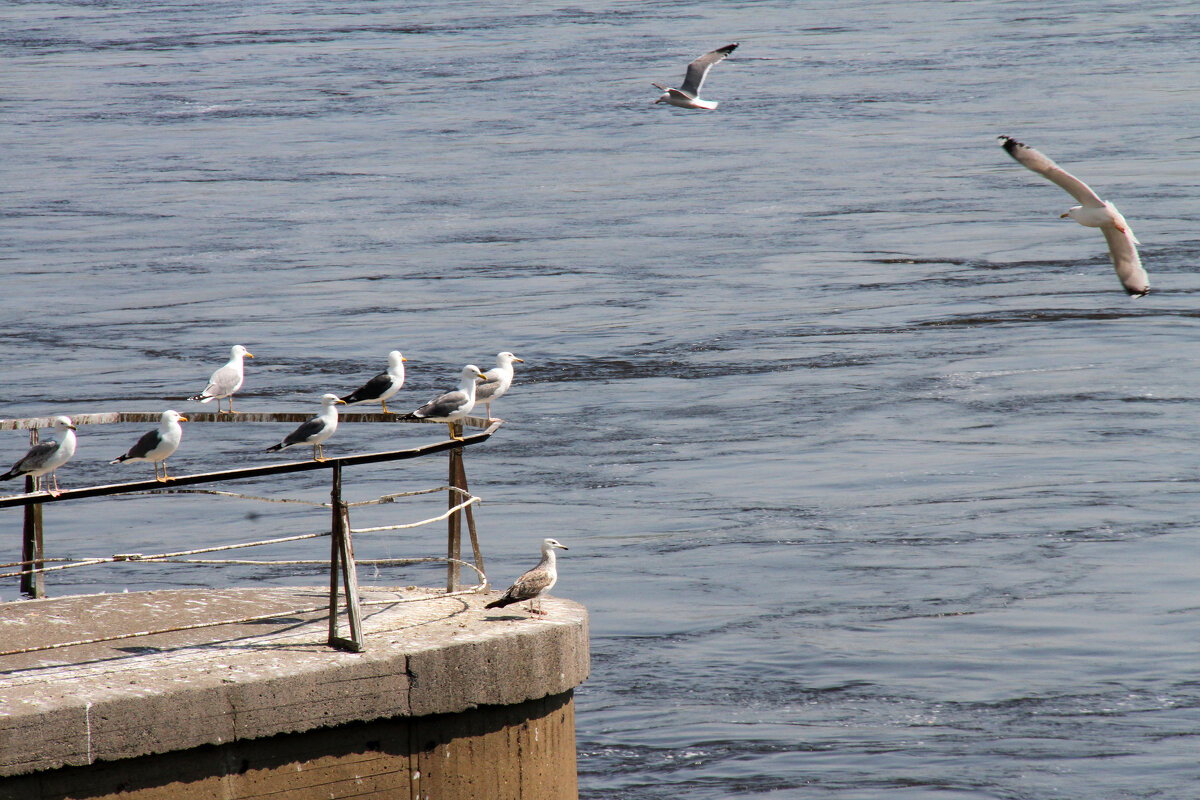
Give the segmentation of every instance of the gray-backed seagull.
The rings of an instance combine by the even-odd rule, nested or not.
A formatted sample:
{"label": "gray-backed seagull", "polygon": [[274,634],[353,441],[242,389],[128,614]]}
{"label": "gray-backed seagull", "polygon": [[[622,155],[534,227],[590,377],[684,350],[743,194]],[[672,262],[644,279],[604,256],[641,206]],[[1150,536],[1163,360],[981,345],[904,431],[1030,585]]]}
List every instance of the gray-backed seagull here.
{"label": "gray-backed seagull", "polygon": [[479,383],[476,387],[476,402],[484,402],[486,410],[487,418],[491,419],[490,405],[492,401],[498,399],[507,392],[511,385],[514,377],[513,362],[524,363],[522,359],[508,351],[498,353],[496,358],[497,366],[484,373],[484,381]]}
{"label": "gray-backed seagull", "polygon": [[1002,147],[1016,160],[1028,169],[1041,175],[1070,193],[1081,205],[1070,208],[1061,217],[1070,218],[1087,227],[1099,227],[1104,235],[1115,270],[1126,292],[1136,298],[1146,295],[1150,288],[1147,274],[1142,266],[1136,247],[1138,241],[1125,219],[1112,203],[1104,201],[1085,183],[1061,168],[1052,160],[1037,150],[1006,136],[1000,136]]}
{"label": "gray-backed seagull", "polygon": [[461,441],[463,437],[455,436],[455,423],[465,418],[474,407],[476,400],[476,382],[483,379],[484,375],[476,365],[468,364],[462,370],[458,389],[439,396],[414,411],[404,415],[403,419],[423,419],[444,422],[449,426],[451,439]]}
{"label": "gray-backed seagull", "polygon": [[309,444],[313,449],[313,460],[324,461],[322,444],[332,436],[338,425],[338,412],[336,406],[345,403],[336,394],[326,393],[321,398],[321,412],[316,416],[308,420],[286,436],[281,442],[267,449],[267,452],[276,452],[296,445]]}
{"label": "gray-backed seagull", "polygon": [[[57,416],[52,419],[53,429],[60,438],[41,441],[31,447],[13,466],[8,472],[0,476],[0,480],[7,480],[29,474],[35,479],[35,489],[39,478],[44,489],[53,496],[60,494],[55,471],[74,455],[76,447],[75,426],[69,417]],[[51,474],[54,485],[53,491],[46,487],[43,476]]]}
{"label": "gray-backed seagull", "polygon": [[719,102],[703,100],[698,96],[707,75],[713,66],[723,60],[738,47],[738,43],[733,43],[702,55],[689,64],[686,73],[684,83],[677,89],[657,83],[651,84],[664,92],[654,103],[665,103],[682,108],[711,110],[717,108]]}
{"label": "gray-backed seagull", "polygon": [[233,413],[232,395],[242,386],[244,378],[243,357],[254,358],[242,345],[234,345],[231,349],[231,357],[229,362],[212,373],[208,384],[201,393],[188,399],[208,403],[214,399],[218,401],[217,413],[222,413],[220,400],[227,397],[229,404],[229,413]]}
{"label": "gray-backed seagull", "polygon": [[[166,482],[168,478],[166,461],[177,449],[181,441],[182,429],[179,423],[189,420],[174,410],[165,410],[160,417],[160,426],[157,430],[146,433],[124,454],[109,462],[110,464],[144,462],[153,462],[156,481]],[[159,477],[158,467],[162,463],[162,478]]]}
{"label": "gray-backed seagull", "polygon": [[387,370],[372,377],[367,383],[340,399],[347,405],[354,405],[371,402],[380,402],[384,413],[394,413],[387,409],[386,400],[395,395],[403,386],[405,378],[405,369],[404,364],[406,360],[398,350],[394,350],[389,353]]}

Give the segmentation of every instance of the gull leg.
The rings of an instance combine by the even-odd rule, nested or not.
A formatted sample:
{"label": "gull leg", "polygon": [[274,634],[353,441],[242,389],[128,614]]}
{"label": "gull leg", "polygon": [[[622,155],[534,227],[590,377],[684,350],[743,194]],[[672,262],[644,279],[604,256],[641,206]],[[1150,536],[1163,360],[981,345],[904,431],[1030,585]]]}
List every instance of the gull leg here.
{"label": "gull leg", "polygon": [[[54,497],[58,497],[61,493],[61,491],[57,482],[57,478],[56,473],[51,473],[51,477],[53,480],[54,487],[51,491],[47,486],[47,493]],[[43,476],[43,482],[45,482],[45,478]]]}
{"label": "gull leg", "polygon": [[394,412],[389,412],[386,405],[386,400],[381,400],[382,410],[383,408],[383,413],[388,414]]}
{"label": "gull leg", "polygon": [[489,422],[493,420],[492,419],[490,408],[490,402],[485,402],[485,406],[487,418]]}
{"label": "gull leg", "polygon": [[449,428],[450,434],[450,439],[457,441],[463,441],[463,437],[456,434],[456,427],[454,422],[446,422]]}
{"label": "gull leg", "polygon": [[231,394],[227,399],[228,399],[229,407],[228,413],[233,414],[234,414],[232,398]]}

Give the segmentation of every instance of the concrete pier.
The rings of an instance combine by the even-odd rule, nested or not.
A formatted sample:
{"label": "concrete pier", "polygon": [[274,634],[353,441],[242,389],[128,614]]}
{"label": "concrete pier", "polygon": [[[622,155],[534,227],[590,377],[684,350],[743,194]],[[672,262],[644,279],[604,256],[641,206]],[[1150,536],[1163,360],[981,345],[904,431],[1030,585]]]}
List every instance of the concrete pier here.
{"label": "concrete pier", "polygon": [[482,606],[492,595],[445,596],[439,590],[366,588],[360,590],[367,650],[351,654],[328,647],[328,588],[276,588],[166,591],[74,597],[0,604],[0,799],[122,798],[129,800],[211,798],[427,798],[552,799],[577,797],[573,692],[589,671],[587,613],[581,606],[562,599],[544,598],[545,619],[533,619],[513,608],[485,611]]}

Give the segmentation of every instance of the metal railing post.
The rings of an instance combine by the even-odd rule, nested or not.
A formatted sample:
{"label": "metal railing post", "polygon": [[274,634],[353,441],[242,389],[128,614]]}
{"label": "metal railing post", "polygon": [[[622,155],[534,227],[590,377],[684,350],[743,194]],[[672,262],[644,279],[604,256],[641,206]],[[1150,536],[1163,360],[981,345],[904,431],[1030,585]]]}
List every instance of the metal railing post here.
{"label": "metal railing post", "polygon": [[[354,652],[362,652],[364,648],[357,574],[348,522],[348,509],[342,498],[341,464],[335,461],[332,465],[331,517],[330,600],[329,645]],[[349,638],[340,636],[338,620],[339,571],[345,593],[350,634]]]}
{"label": "metal railing post", "polygon": [[[461,517],[459,511],[454,511],[448,518],[448,538],[447,555],[448,561],[447,592],[458,591],[460,579],[460,567],[456,560],[461,559]],[[458,483],[463,453],[461,446],[449,450],[448,486],[461,488]],[[448,493],[448,507],[452,509],[462,502],[461,495],[451,489]]]}
{"label": "metal railing post", "polygon": [[[27,597],[36,599],[45,597],[45,583],[43,569],[44,547],[41,503],[24,506],[22,545],[22,567],[20,581],[20,592]],[[25,494],[32,494],[36,489],[37,478],[26,475],[25,480]],[[30,430],[30,447],[36,445],[40,439],[37,427]]]}

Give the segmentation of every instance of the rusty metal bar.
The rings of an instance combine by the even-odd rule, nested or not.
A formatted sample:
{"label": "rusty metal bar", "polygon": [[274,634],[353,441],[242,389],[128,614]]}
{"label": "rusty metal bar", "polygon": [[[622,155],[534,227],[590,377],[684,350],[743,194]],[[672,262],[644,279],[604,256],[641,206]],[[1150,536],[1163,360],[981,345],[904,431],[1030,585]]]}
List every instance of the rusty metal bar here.
{"label": "rusty metal bar", "polygon": [[[461,558],[461,516],[459,510],[453,510],[448,519],[448,533],[447,556],[448,562],[447,585],[447,592],[457,591],[460,578],[460,571],[457,560]],[[465,487],[458,486],[459,464],[462,458],[462,447],[450,449],[449,457],[448,485],[453,488],[459,488],[465,491]],[[453,509],[461,503],[461,499],[453,490],[448,493],[448,506]]]}
{"label": "rusty metal bar", "polygon": [[[331,509],[332,513],[331,534],[329,633],[328,643],[332,646],[353,652],[362,652],[364,648],[361,619],[361,611],[356,569],[349,529],[347,507],[342,498],[342,485],[341,464],[333,464],[332,471]],[[345,594],[350,633],[349,638],[341,637],[338,619],[339,609],[339,571]]]}
{"label": "rusty metal bar", "polygon": [[409,459],[480,443],[488,439],[502,423],[497,420],[481,433],[468,436],[462,441],[448,440],[411,449],[331,458],[321,461],[310,460],[172,477],[166,482],[147,480],[63,490],[57,497],[43,492],[0,497],[0,508],[66,501],[86,498],[155,490],[198,484],[303,472],[329,468],[333,465],[351,466]]}
{"label": "rusty metal bar", "polygon": [[[464,511],[471,541],[476,570],[481,574],[485,573],[483,559],[474,520],[473,511],[471,505],[465,505]],[[460,457],[458,461],[459,487],[463,492],[469,491],[465,471],[465,460]]]}
{"label": "rusty metal bar", "polygon": [[[298,412],[237,412],[233,414],[198,411],[186,411],[187,420],[194,423],[218,422],[223,423],[300,423],[312,418],[312,411]],[[160,423],[161,411],[148,412],[108,412],[71,414],[72,422],[77,425],[132,423]],[[404,419],[403,415],[378,412],[344,412],[339,414],[339,423],[401,423],[444,424],[423,419]],[[53,417],[33,417],[26,418],[0,419],[0,430],[29,430],[52,427]],[[468,417],[463,421],[468,428],[487,429],[496,421],[478,417]]]}

